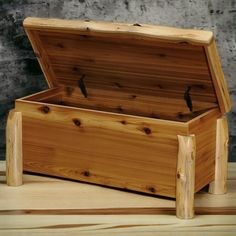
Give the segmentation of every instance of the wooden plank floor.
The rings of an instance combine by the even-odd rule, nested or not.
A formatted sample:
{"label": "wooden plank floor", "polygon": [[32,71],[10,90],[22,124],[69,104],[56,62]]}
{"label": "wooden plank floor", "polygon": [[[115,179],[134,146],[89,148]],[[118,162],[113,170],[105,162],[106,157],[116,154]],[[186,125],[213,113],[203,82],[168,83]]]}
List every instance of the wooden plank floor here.
{"label": "wooden plank floor", "polygon": [[121,191],[88,184],[31,175],[24,175],[24,185],[19,187],[8,187],[5,182],[5,162],[0,162],[0,235],[50,235],[54,234],[59,235],[167,235],[189,235],[189,231],[193,235],[236,235],[236,163],[229,163],[229,170],[228,193],[225,195],[212,195],[203,191],[197,194],[195,202],[196,212],[196,217],[191,220],[180,220],[175,217],[175,203],[173,200],[142,195],[134,193]]}

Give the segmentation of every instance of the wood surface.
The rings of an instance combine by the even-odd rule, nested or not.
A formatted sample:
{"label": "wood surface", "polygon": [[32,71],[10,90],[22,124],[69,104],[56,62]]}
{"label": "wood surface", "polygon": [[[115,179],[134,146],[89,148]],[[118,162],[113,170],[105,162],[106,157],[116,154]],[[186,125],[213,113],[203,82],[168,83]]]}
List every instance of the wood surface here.
{"label": "wood surface", "polygon": [[6,168],[7,184],[10,186],[17,186],[22,185],[23,166],[22,161],[23,163],[22,154],[22,113],[20,112],[16,112],[15,110],[11,110],[9,113],[7,121],[6,132],[6,156],[7,170]]}
{"label": "wood surface", "polygon": [[170,96],[169,98],[158,97],[143,94],[137,95],[130,93],[122,92],[111,90],[107,90],[88,88],[89,96],[86,100],[78,89],[74,89],[69,95],[64,93],[60,104],[67,106],[72,106],[103,111],[107,111],[117,113],[148,117],[152,118],[169,120],[178,121],[188,121],[211,108],[217,107],[217,105],[209,102],[199,102],[196,104],[194,104],[194,112],[190,112],[188,108],[184,99],[177,99]]}
{"label": "wood surface", "polygon": [[209,31],[198,30],[188,29],[181,29],[170,27],[142,24],[137,25],[133,24],[122,23],[100,22],[90,21],[53,19],[37,18],[29,17],[24,20],[23,24],[26,29],[32,29],[45,30],[49,29],[55,31],[62,32],[67,31],[76,33],[81,32],[99,33],[103,34],[107,33],[112,34],[123,34],[124,36],[129,35],[136,35],[142,37],[148,37],[158,39],[174,41],[187,42],[194,44],[198,44],[203,45],[208,44],[212,41],[213,37],[213,33]]}
{"label": "wood surface", "polygon": [[228,152],[228,148],[229,134],[228,127],[227,118],[228,117],[224,116],[218,119],[217,119],[216,140],[216,144],[215,165],[215,176],[214,181],[210,183],[209,192],[213,194],[225,194],[227,191],[227,172]]}
{"label": "wood surface", "polygon": [[[106,23],[52,20],[33,18],[29,18],[23,24],[51,89],[16,102],[16,110],[23,112],[23,138],[24,170],[58,176],[127,189],[172,197],[176,196],[176,173],[178,145],[177,135],[196,134],[196,178],[195,191],[199,190],[213,180],[214,174],[215,139],[216,126],[214,126],[218,114],[229,110],[228,92],[221,69],[212,33],[183,30],[149,26]],[[82,94],[86,88],[87,95]],[[193,104],[191,109],[188,104]]]}
{"label": "wood surface", "polygon": [[[84,75],[84,79],[88,92],[88,98],[81,99],[82,106],[85,101],[86,106],[110,110],[109,104],[114,109],[120,109],[128,103],[133,104],[124,110],[133,113],[132,109],[138,103],[141,110],[149,107],[148,115],[158,113],[159,107],[148,106],[150,99],[154,105],[156,96],[169,103],[170,108],[177,104],[178,111],[175,115],[181,114],[183,108],[187,109],[183,96],[188,87],[191,87],[191,96],[194,112],[207,108],[219,106],[222,113],[230,110],[230,102],[227,87],[225,83],[213,37],[211,32],[188,30],[183,30],[163,27],[143,25],[141,26],[126,24],[62,20],[50,19],[29,18],[24,21],[24,26],[50,87],[67,86],[74,88],[78,86],[79,79]],[[101,94],[110,92],[117,96],[101,100]],[[78,96],[77,90],[70,99],[66,102],[73,102]]]}
{"label": "wood surface", "polygon": [[[187,123],[179,122],[175,122],[164,120],[151,119],[147,118],[147,123],[154,124],[168,124],[167,126],[163,126],[167,129],[170,127],[168,123],[171,122],[171,129],[175,129],[173,134],[175,134],[182,131],[179,131],[184,127],[186,128],[185,132],[179,133],[183,135],[190,134],[196,134],[197,155],[196,156],[196,177],[195,192],[198,191],[209,183],[214,180],[215,167],[214,169],[215,157],[216,127],[216,120],[220,115],[220,111],[216,108],[205,112],[194,118]],[[26,110],[27,112],[31,111],[30,117],[37,118],[39,114],[47,120],[48,116],[43,114],[39,107],[47,106],[48,104],[43,103],[31,102],[29,101],[39,101],[44,102],[44,97],[48,98],[53,95],[54,91],[56,93],[62,90],[54,88],[47,91],[41,92],[35,95],[28,96],[22,100],[22,99],[16,101],[16,106],[18,110]],[[101,122],[97,123],[100,128],[107,129],[112,129],[116,132],[120,132],[123,126],[122,132],[128,129],[126,125],[121,126],[117,126],[117,123],[111,123],[109,119],[111,113],[107,113],[96,111],[95,114],[107,114],[108,116],[106,119],[107,124]],[[61,115],[56,117],[62,122],[65,122],[66,119],[68,119],[67,114],[63,119],[63,112],[64,110],[71,111],[73,109],[72,116],[76,116],[74,112],[78,110],[87,111],[92,116],[93,111],[85,109],[72,108],[72,107],[68,110],[67,107],[56,105],[52,106],[57,108],[57,110],[62,109],[60,113]],[[124,124],[128,124],[127,119],[122,119],[118,121]],[[119,117],[119,114],[112,114],[111,118],[112,117]],[[50,119],[54,119],[51,113]],[[132,134],[139,134],[139,131]],[[176,149],[175,156],[177,153],[177,147]],[[166,138],[166,134],[162,135]],[[34,115],[35,110],[37,114]],[[84,119],[87,119],[86,115]],[[42,151],[43,154],[46,151]],[[123,117],[127,116],[121,115]],[[176,129],[174,127],[176,124]],[[137,118],[140,120],[140,117]],[[183,127],[181,128],[177,128],[178,127]]]}
{"label": "wood surface", "polygon": [[[57,101],[61,101],[62,93],[62,91],[65,89],[61,87],[56,87],[54,88],[50,88],[33,94],[29,95],[28,95],[19,99],[20,100],[38,101],[43,101],[47,102],[48,99],[48,101],[52,98],[53,98],[53,102],[57,102],[56,101],[56,100],[54,101],[54,97],[57,97]],[[48,103],[50,103],[49,101]]]}
{"label": "wood surface", "polygon": [[232,107],[232,104],[227,86],[226,79],[225,81],[223,70],[222,70],[220,58],[218,53],[215,41],[212,41],[211,45],[205,46],[205,50],[209,66],[211,72],[212,80],[213,81],[216,94],[220,109],[222,113],[223,114],[230,111]]}
{"label": "wood surface", "polygon": [[[144,41],[138,42],[123,39],[122,41],[115,38],[104,39],[99,37],[85,38],[78,35],[64,34],[59,34],[53,35],[33,32],[33,41],[35,37],[36,50],[40,53],[39,60],[42,66],[45,64],[45,70],[48,71],[47,78],[52,86],[68,86],[74,88],[78,88],[78,80],[85,74],[85,84],[88,91],[88,98],[84,98],[78,89],[73,90],[69,97],[65,97],[66,102],[77,101],[82,105],[106,110],[111,108],[116,109],[124,108],[124,112],[136,112],[132,109],[139,107],[141,115],[145,114],[149,116],[159,112],[159,107],[154,105],[157,99],[166,101],[169,111],[174,107],[175,116],[184,113],[190,114],[183,97],[186,90],[191,85],[191,96],[193,103],[193,110],[196,112],[203,109],[217,106],[214,89],[210,80],[210,76],[203,48],[192,46],[177,46],[166,43],[151,43],[150,45]],[[144,111],[147,106],[149,111]],[[132,103],[127,108],[126,105]],[[180,59],[178,55],[182,55]],[[109,97],[102,97],[105,95]]]}
{"label": "wood surface", "polygon": [[195,168],[196,148],[196,144],[195,135],[191,135],[187,136],[178,135],[178,148],[179,146],[178,153],[177,167],[176,176],[176,216],[181,219],[190,219],[194,217],[194,201],[195,179]]}
{"label": "wood surface", "polygon": [[162,195],[171,197],[175,197],[175,182],[176,164],[178,147],[177,134],[184,135],[188,132],[188,128],[185,123],[109,113],[69,107],[65,107],[37,102],[16,100],[16,110],[22,111],[23,117],[23,142],[24,170],[39,173],[74,179],[111,186],[145,192],[157,195]]}
{"label": "wood surface", "polygon": [[216,140],[216,121],[221,115],[219,109],[213,109],[193,119],[188,122],[189,130],[188,135],[195,134],[196,140],[196,154],[195,171],[196,175],[195,176],[195,192],[198,191],[208,184],[214,180],[215,172],[215,162]]}
{"label": "wood surface", "polygon": [[84,235],[166,235],[190,235],[212,235],[235,235],[236,227],[236,163],[229,163],[228,172],[228,193],[224,195],[213,195],[203,191],[200,192],[195,195],[195,209],[196,217],[192,220],[180,220],[175,217],[175,202],[169,199],[153,197],[137,194],[76,182],[25,174],[24,179],[25,184],[18,188],[11,188],[6,185],[5,170],[5,162],[0,162],[0,235],[7,235]]}
{"label": "wood surface", "polygon": [[[175,197],[175,183],[176,161],[178,148],[177,135],[196,134],[197,153],[196,158],[196,179],[195,192],[200,190],[214,179],[215,141],[216,120],[220,113],[218,109],[213,109],[202,114],[187,123],[145,118],[84,109],[54,105],[34,101],[44,101],[43,97],[51,97],[55,88],[28,97],[24,100],[20,99],[16,101],[16,109],[23,112],[25,136],[24,148],[25,170],[75,179],[141,191],[159,195]],[[127,168],[132,165],[135,173],[132,180],[126,180],[127,176],[123,177],[125,173],[131,176],[133,172],[125,169],[123,165]],[[102,168],[103,162],[108,164],[108,180],[104,175],[105,169]],[[115,160],[119,160],[118,164],[113,171],[111,167]],[[92,169],[103,169],[102,172],[91,174]],[[130,184],[130,181],[139,182],[138,178],[143,180],[138,184]],[[69,152],[72,157],[71,161],[65,158]],[[98,145],[99,149],[91,149],[91,145]],[[91,157],[96,164],[88,164]],[[74,166],[80,166],[83,159],[82,170]],[[115,179],[110,179],[115,170]],[[146,158],[144,161],[140,155],[144,155]],[[144,184],[145,179],[149,179],[148,183]],[[146,172],[151,172],[148,178]],[[57,158],[63,162],[58,163]],[[151,150],[147,151],[146,145]],[[45,108],[49,109],[45,114]],[[144,165],[146,171],[142,171]],[[122,178],[117,182],[121,174]],[[55,91],[57,94],[61,89]],[[44,166],[46,162],[49,166]],[[45,157],[50,156],[50,159]]]}
{"label": "wood surface", "polygon": [[[91,89],[89,98],[85,100],[83,95],[80,93],[78,88],[64,87],[55,87],[20,99],[20,100],[35,101],[59,105],[66,106],[89,109],[90,110],[106,111],[116,113],[131,115],[148,117],[158,119],[162,119],[175,121],[179,121],[183,122],[188,121],[208,111],[211,104],[209,103],[202,102],[199,107],[195,106],[198,111],[190,112],[186,105],[184,100],[177,101],[176,99],[170,98],[164,100],[160,97],[156,97],[143,95],[133,98],[130,94],[123,93],[122,98],[119,93],[113,91],[97,90]],[[95,91],[96,94],[96,98],[91,91]],[[116,101],[119,105],[114,105]],[[157,109],[156,113],[152,112]]]}

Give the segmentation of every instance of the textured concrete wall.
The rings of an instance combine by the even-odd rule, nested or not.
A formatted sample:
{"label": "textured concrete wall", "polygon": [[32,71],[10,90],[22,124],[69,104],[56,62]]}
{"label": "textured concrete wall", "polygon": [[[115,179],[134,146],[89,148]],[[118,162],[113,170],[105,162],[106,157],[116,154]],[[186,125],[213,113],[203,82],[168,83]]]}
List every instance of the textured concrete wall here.
{"label": "textured concrete wall", "polygon": [[27,16],[88,19],[95,20],[148,23],[189,28],[194,28],[212,30],[216,36],[224,72],[227,80],[232,98],[235,104],[232,113],[229,114],[230,124],[231,143],[230,147],[231,159],[236,160],[236,45],[235,41],[236,35],[236,0],[141,0],[83,0],[69,0],[65,1],[59,0],[0,0],[0,106],[0,158],[4,158],[5,143],[4,139],[6,116],[9,109],[13,107],[13,103],[14,99],[30,94],[43,89],[47,87],[37,62],[33,54],[29,43],[22,28],[22,21]]}

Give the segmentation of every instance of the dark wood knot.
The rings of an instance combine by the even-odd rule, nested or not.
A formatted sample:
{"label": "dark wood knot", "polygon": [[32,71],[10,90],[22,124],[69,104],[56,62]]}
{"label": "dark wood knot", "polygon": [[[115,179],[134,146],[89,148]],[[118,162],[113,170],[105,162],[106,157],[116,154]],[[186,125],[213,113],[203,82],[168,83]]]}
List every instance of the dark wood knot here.
{"label": "dark wood knot", "polygon": [[123,87],[120,83],[116,82],[114,83],[116,87],[117,86],[119,88],[123,88]]}
{"label": "dark wood knot", "polygon": [[159,116],[154,113],[152,113],[151,116],[153,118],[160,119],[160,116]]}
{"label": "dark wood knot", "polygon": [[117,109],[119,112],[123,112],[123,108],[120,106],[118,106]]}
{"label": "dark wood knot", "polygon": [[81,125],[81,121],[79,119],[75,118],[74,120],[73,118],[73,122],[76,126],[80,126]]}
{"label": "dark wood knot", "polygon": [[150,193],[155,193],[156,191],[157,190],[153,187],[148,187],[148,189],[147,187],[148,191],[152,192]]}
{"label": "dark wood knot", "polygon": [[181,119],[185,118],[184,117],[184,114],[181,112],[178,113],[178,118]]}
{"label": "dark wood knot", "polygon": [[81,70],[77,67],[75,65],[72,69],[74,70],[72,71],[78,72]]}
{"label": "dark wood knot", "polygon": [[143,130],[146,134],[151,134],[151,129],[147,127],[144,127]]}
{"label": "dark wood knot", "polygon": [[74,88],[68,86],[68,87],[65,88],[65,91],[67,96],[71,96],[74,90]]}
{"label": "dark wood knot", "polygon": [[177,174],[177,179],[180,179],[181,176],[179,172]]}
{"label": "dark wood knot", "polygon": [[157,56],[162,58],[166,57],[166,54],[162,53],[158,53],[160,54],[157,54]]}
{"label": "dark wood knot", "polygon": [[64,48],[64,45],[62,43],[58,43],[57,46],[60,48]]}
{"label": "dark wood knot", "polygon": [[123,120],[122,119],[121,124],[126,125],[127,123],[127,121]]}
{"label": "dark wood knot", "polygon": [[47,106],[43,106],[42,108],[41,106],[41,111],[46,114],[50,112],[50,108]]}
{"label": "dark wood knot", "polygon": [[87,177],[89,177],[91,175],[89,171],[87,170],[86,170],[82,172],[83,175]]}

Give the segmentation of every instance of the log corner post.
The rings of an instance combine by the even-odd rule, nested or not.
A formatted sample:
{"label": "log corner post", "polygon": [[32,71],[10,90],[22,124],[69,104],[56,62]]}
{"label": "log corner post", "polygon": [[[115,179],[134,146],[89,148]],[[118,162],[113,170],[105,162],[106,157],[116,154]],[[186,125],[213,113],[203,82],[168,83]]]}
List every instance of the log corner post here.
{"label": "log corner post", "polygon": [[215,164],[215,177],[214,181],[209,184],[209,193],[214,194],[225,194],[227,191],[227,172],[228,152],[228,147],[229,135],[227,118],[225,115],[218,119],[217,118],[216,131],[216,143]]}
{"label": "log corner post", "polygon": [[23,168],[22,157],[22,116],[21,112],[18,112],[12,109],[9,113],[7,121],[6,132],[6,173],[7,185],[12,186],[18,186],[22,185]]}
{"label": "log corner post", "polygon": [[195,164],[196,150],[196,146],[195,135],[191,135],[187,136],[178,135],[178,139],[179,145],[177,165],[176,180],[176,216],[181,219],[190,219],[194,217],[194,201],[195,179]]}

